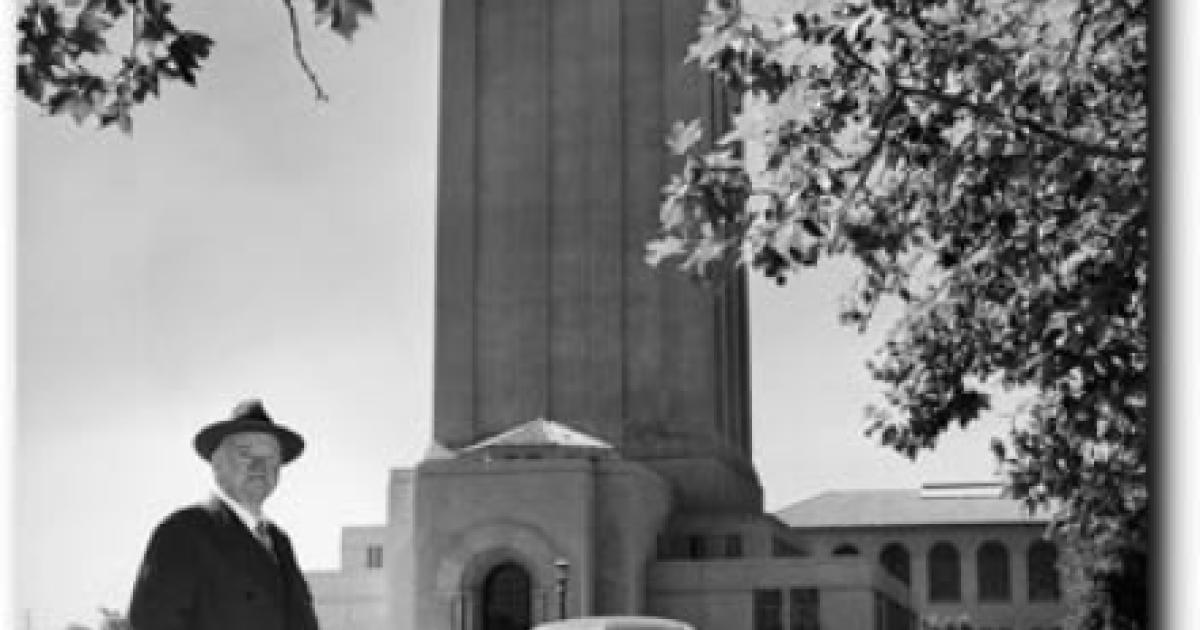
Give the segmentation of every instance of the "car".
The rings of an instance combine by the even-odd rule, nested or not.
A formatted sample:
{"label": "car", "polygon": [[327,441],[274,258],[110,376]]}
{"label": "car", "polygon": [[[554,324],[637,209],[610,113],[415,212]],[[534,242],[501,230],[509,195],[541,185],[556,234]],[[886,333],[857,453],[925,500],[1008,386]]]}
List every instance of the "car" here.
{"label": "car", "polygon": [[693,626],[685,622],[658,617],[638,616],[593,616],[572,618],[538,624],[533,630],[696,630]]}

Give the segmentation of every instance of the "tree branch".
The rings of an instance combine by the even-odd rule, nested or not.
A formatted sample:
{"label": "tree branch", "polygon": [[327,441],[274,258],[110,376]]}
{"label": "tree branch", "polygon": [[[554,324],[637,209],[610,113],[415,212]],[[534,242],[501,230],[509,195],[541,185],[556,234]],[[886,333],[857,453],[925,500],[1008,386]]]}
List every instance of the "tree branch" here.
{"label": "tree branch", "polygon": [[[142,24],[144,20],[142,9],[136,4],[130,4],[132,28],[132,33],[129,50],[128,58],[136,63],[138,50],[140,46],[141,38]],[[124,81],[127,82],[132,69],[136,65],[126,63],[114,78],[112,82],[117,83]]]}
{"label": "tree branch", "polygon": [[911,86],[897,85],[896,89],[907,95],[926,98],[958,108],[966,109],[991,119],[1010,122],[1058,143],[1071,146],[1091,155],[1124,159],[1147,158],[1147,151],[1122,148],[1115,148],[1101,144],[1087,142],[1074,138],[1062,131],[1050,128],[1035,120],[1006,114],[993,105],[972,102],[962,97]]}
{"label": "tree branch", "polygon": [[845,37],[843,28],[842,30],[843,36],[831,44],[852,60],[856,66],[864,69],[873,74],[879,75],[880,70],[865,60],[854,50],[849,41]]}
{"label": "tree branch", "polygon": [[302,48],[298,24],[294,7],[291,0],[282,0],[288,14],[290,26],[294,54],[298,62],[313,86],[315,91],[315,98],[319,101],[323,101],[327,102],[329,99],[328,95],[323,89],[317,77],[305,59]]}
{"label": "tree branch", "polygon": [[[1091,19],[1085,17],[1081,20],[1076,29],[1071,50],[1068,58],[1071,63],[1075,63],[1083,40],[1086,29],[1091,25]],[[1075,11],[1075,15],[1085,15],[1088,11],[1088,7],[1090,0],[1078,0]]]}
{"label": "tree branch", "polygon": [[861,189],[867,174],[873,169],[875,161],[878,157],[887,138],[887,127],[893,117],[899,110],[899,98],[894,90],[889,96],[883,107],[873,121],[871,126],[877,126],[879,131],[870,148],[850,166],[844,169],[840,169],[838,173],[861,171],[854,186],[848,193],[841,209],[844,210],[849,199]]}

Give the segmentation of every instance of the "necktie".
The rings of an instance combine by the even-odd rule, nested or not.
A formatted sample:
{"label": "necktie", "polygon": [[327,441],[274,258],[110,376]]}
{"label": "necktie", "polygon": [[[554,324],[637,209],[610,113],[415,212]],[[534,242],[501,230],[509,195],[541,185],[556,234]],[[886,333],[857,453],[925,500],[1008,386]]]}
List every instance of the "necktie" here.
{"label": "necktie", "polygon": [[267,524],[264,522],[260,522],[255,526],[254,535],[269,553],[274,557],[272,541],[269,534]]}

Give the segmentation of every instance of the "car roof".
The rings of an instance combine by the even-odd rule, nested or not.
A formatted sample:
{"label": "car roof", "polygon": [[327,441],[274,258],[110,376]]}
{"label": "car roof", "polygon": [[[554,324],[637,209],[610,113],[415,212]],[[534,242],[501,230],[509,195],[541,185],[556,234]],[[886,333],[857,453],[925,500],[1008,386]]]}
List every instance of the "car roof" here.
{"label": "car roof", "polygon": [[640,616],[600,616],[596,617],[581,617],[549,622],[536,626],[535,630],[694,630],[692,626],[684,622],[664,618]]}

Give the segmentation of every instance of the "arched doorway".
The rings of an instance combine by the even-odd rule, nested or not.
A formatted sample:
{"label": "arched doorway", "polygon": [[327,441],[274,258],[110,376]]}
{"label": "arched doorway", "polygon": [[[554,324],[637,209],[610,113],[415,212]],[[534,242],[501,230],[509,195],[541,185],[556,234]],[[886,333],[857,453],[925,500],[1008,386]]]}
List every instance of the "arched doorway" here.
{"label": "arched doorway", "polygon": [[487,574],[482,583],[481,594],[481,621],[480,630],[529,630],[532,626],[532,583],[529,573],[521,566],[512,562],[506,562],[496,566]]}

